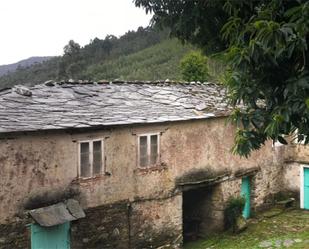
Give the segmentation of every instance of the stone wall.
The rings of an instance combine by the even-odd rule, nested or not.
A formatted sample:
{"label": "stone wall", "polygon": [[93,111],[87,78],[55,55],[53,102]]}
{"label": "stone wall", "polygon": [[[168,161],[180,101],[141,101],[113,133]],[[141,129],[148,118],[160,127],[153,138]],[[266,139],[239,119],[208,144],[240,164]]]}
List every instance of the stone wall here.
{"label": "stone wall", "polygon": [[71,245],[73,249],[112,249],[116,248],[123,249],[133,249],[167,247],[178,247],[182,242],[182,196],[178,195],[172,197],[160,200],[148,200],[130,203],[126,202],[109,205],[93,208],[86,210],[86,218],[73,222],[71,227]]}
{"label": "stone wall", "polygon": [[110,205],[106,205],[94,208],[87,209],[85,213],[86,213],[86,217],[77,221],[73,221],[71,224],[71,249],[85,249],[83,248],[91,249],[116,249],[114,248],[125,249],[130,248],[129,243],[129,206],[127,202],[117,203]]}
{"label": "stone wall", "polygon": [[209,236],[210,234],[220,232],[224,230],[224,211],[226,207],[228,200],[232,197],[240,196],[241,184],[241,178],[237,178],[235,179],[227,180],[215,185],[208,187],[209,191],[206,195],[201,207],[203,215],[201,224],[200,229],[201,234],[205,236]]}
{"label": "stone wall", "polygon": [[[165,238],[167,243],[173,243],[177,238],[176,234],[181,237],[182,224],[181,211],[181,194],[174,196],[178,191],[177,180],[187,175],[193,176],[191,180],[204,180],[209,176],[215,176],[224,173],[235,180],[223,182],[211,198],[214,206],[219,205],[215,209],[218,220],[222,220],[223,204],[231,194],[237,194],[240,190],[240,183],[234,176],[240,172],[255,169],[259,169],[254,181],[255,188],[254,201],[255,206],[263,205],[266,197],[280,190],[278,182],[279,163],[274,159],[274,152],[271,147],[271,143],[267,143],[260,151],[253,152],[250,158],[241,158],[230,153],[233,142],[234,127],[226,124],[226,118],[217,118],[213,119],[170,123],[158,125],[147,125],[120,127],[94,131],[68,131],[18,134],[0,138],[0,174],[2,178],[0,184],[0,224],[8,224],[13,223],[13,218],[16,214],[23,213],[32,200],[37,201],[41,195],[47,197],[56,192],[60,199],[65,195],[66,191],[72,188],[78,191],[78,199],[85,210],[89,210],[89,219],[79,221],[72,226],[74,238],[82,237],[84,241],[75,243],[76,248],[81,248],[86,245],[91,248],[102,242],[110,247],[115,247],[115,236],[125,244],[132,243],[132,248],[142,246],[153,245],[163,244],[158,238]],[[106,174],[90,179],[78,179],[78,141],[96,139],[104,139],[104,143]],[[160,132],[160,163],[151,169],[138,169],[137,164],[137,135],[149,132]],[[114,226],[106,232],[103,224],[113,224],[113,219],[118,220],[122,217],[128,218],[127,212],[131,212],[129,217],[133,217],[130,223],[124,219],[119,228]],[[114,213],[113,209],[97,208],[123,202],[132,204],[130,208],[117,204]],[[95,210],[102,217],[106,211],[110,220],[96,220],[94,213],[90,210]],[[94,231],[97,226],[104,232],[99,231],[92,238],[90,230]],[[85,234],[79,234],[79,227],[83,227]],[[129,229],[125,227],[131,223],[135,225]],[[124,239],[129,230],[129,239]],[[222,200],[216,199],[222,194]],[[93,227],[86,231],[86,227]],[[43,202],[38,204],[44,206]]]}
{"label": "stone wall", "polygon": [[274,198],[275,194],[281,191],[283,187],[283,183],[282,179],[283,175],[282,170],[282,164],[268,164],[260,170],[257,174],[252,177],[252,209],[259,210],[263,209],[268,208],[274,203]]}
{"label": "stone wall", "polygon": [[21,220],[17,218],[15,221],[9,224],[0,224],[0,249],[25,249],[30,248],[30,228],[26,225],[28,225],[30,221],[26,219],[25,220]]}
{"label": "stone wall", "polygon": [[289,146],[285,146],[285,161],[290,162],[307,163],[309,164],[309,146],[307,146],[300,144],[293,144]]}
{"label": "stone wall", "polygon": [[300,198],[300,190],[301,186],[300,185],[301,181],[300,177],[301,165],[309,165],[309,147],[301,144],[292,144],[285,147],[284,159],[285,161],[282,168],[282,177],[283,183],[282,190],[285,195],[290,195],[298,199]]}
{"label": "stone wall", "polygon": [[182,195],[179,194],[170,198],[159,200],[150,200],[132,203],[131,210],[130,238],[131,242],[131,248],[156,248],[160,247],[173,248],[178,248],[182,243]]}
{"label": "stone wall", "polygon": [[[165,198],[161,200],[147,200],[130,203],[129,201],[116,203],[93,208],[85,209],[86,217],[76,221],[71,221],[70,240],[72,249],[123,249],[160,248],[180,248],[182,241],[182,195],[178,194],[169,198]],[[23,219],[10,224],[0,225],[0,249],[23,249],[30,248],[31,236],[30,237],[31,230],[29,226],[33,221],[30,219]]]}
{"label": "stone wall", "polygon": [[290,192],[295,193],[295,197],[299,197],[300,187],[300,164],[296,162],[287,162],[283,167],[283,187],[282,191],[286,192]]}
{"label": "stone wall", "polygon": [[[1,165],[0,172],[2,179],[0,183],[0,224],[16,214],[23,211],[26,203],[40,195],[45,195],[50,192],[60,192],[73,186],[80,191],[80,201],[84,209],[121,201],[127,199],[131,200],[138,199],[157,199],[170,194],[175,188],[175,179],[195,170],[217,172],[229,172],[233,174],[241,169],[248,169],[256,167],[265,168],[273,163],[273,152],[269,142],[259,152],[254,152],[249,159],[241,158],[230,153],[233,142],[234,127],[226,124],[226,120],[222,118],[205,120],[171,123],[163,125],[147,125],[132,127],[123,127],[97,131],[73,132],[30,133],[21,135],[12,135],[0,138],[0,161]],[[78,140],[104,138],[104,144],[106,164],[106,174],[87,180],[77,178],[78,158]],[[140,170],[137,166],[137,135],[147,132],[161,132],[160,143],[161,148],[160,161],[157,168],[148,170]],[[269,177],[266,172],[263,176],[263,181],[267,182]],[[22,185],[16,184],[23,181]]]}

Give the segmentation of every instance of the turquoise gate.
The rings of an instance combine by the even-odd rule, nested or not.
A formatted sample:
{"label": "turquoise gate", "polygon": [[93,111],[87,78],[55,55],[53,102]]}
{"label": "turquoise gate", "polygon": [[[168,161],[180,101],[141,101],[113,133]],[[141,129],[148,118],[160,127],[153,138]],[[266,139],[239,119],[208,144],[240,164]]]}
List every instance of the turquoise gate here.
{"label": "turquoise gate", "polygon": [[309,211],[309,168],[307,167],[302,168],[304,169],[304,187],[303,185],[304,189],[303,195],[304,201],[304,209],[308,209]]}
{"label": "turquoise gate", "polygon": [[246,218],[246,219],[250,217],[250,195],[251,197],[250,190],[250,178],[248,177],[244,177],[242,180],[241,190],[241,194],[245,199],[245,206],[243,212],[243,217]]}
{"label": "turquoise gate", "polygon": [[68,222],[63,224],[50,227],[43,227],[37,224],[32,224],[31,227],[31,249],[70,249],[70,223]]}

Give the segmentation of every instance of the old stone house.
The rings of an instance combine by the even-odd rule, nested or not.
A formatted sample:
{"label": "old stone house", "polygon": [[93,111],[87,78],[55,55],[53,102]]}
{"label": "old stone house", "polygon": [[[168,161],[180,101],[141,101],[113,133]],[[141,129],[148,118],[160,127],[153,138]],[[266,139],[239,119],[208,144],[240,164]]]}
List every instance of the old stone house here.
{"label": "old stone house", "polygon": [[17,87],[0,91],[0,249],[49,248],[120,248],[179,248],[186,237],[193,234],[208,235],[224,228],[224,208],[230,196],[246,195],[246,216],[250,217],[250,210],[266,207],[271,204],[276,193],[283,191],[293,191],[300,197],[302,208],[308,208],[309,195],[308,188],[308,152],[303,145],[276,146],[270,141],[260,150],[247,159],[230,154],[235,128],[225,121],[231,110],[225,102],[225,91],[221,86],[214,84],[182,84],[166,82],[102,82],[98,83],[66,82],[58,83],[48,82],[29,88]]}

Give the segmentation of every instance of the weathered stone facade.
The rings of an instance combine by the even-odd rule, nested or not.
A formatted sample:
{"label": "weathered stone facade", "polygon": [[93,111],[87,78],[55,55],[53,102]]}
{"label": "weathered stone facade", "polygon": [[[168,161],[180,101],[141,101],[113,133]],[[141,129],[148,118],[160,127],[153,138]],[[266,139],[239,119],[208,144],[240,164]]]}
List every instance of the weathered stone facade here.
{"label": "weathered stone facade", "polygon": [[[0,249],[19,249],[30,248],[30,229],[27,225],[33,222],[26,211],[46,206],[72,198],[78,200],[86,214],[86,218],[71,222],[70,237],[72,249],[125,248],[131,249],[152,248],[181,248],[184,236],[202,236],[224,229],[224,210],[230,197],[240,195],[243,177],[249,177],[251,186],[251,209],[265,208],[273,203],[274,197],[280,191],[299,191],[300,183],[295,178],[299,177],[299,165],[308,162],[309,153],[303,146],[281,147],[273,147],[270,140],[258,151],[252,153],[251,157],[247,159],[232,155],[230,151],[234,141],[235,127],[226,123],[226,115],[229,108],[221,102],[225,94],[219,85],[170,85],[163,84],[162,88],[155,85],[98,85],[90,86],[66,85],[62,88],[54,85],[50,89],[39,85],[34,92],[34,98],[6,93],[11,101],[0,99],[9,109],[9,120],[2,120],[3,125],[0,136]],[[79,141],[102,139],[104,147],[104,174],[85,179],[78,177],[79,154]],[[158,133],[160,151],[158,163],[148,168],[139,168],[138,163],[138,135]],[[21,123],[23,115],[16,114],[14,104],[17,99],[21,105],[29,102],[34,109],[27,109],[29,115],[33,115],[28,123]],[[48,119],[41,122],[35,120],[38,114],[43,115],[45,110],[40,109],[42,102],[48,109],[47,115],[51,112],[50,120],[57,119],[57,123],[50,125]],[[52,98],[59,97],[63,104],[52,102],[55,106],[44,103],[46,95]],[[132,102],[138,106],[138,111],[143,112],[148,117],[141,117],[132,106]],[[88,111],[91,101],[96,104],[96,109],[89,114]],[[78,108],[71,115],[70,111],[75,104]],[[10,125],[15,122],[19,123],[16,129]],[[105,108],[111,107],[112,115]],[[101,116],[97,117],[97,122],[93,121],[100,112]]]}
{"label": "weathered stone facade", "polygon": [[[282,167],[274,159],[274,152],[270,143],[247,159],[234,156],[229,152],[233,142],[233,127],[226,124],[225,117],[201,121],[175,122],[162,125],[133,126],[114,128],[89,132],[41,132],[3,136],[0,142],[0,155],[2,179],[0,193],[0,211],[1,224],[10,224],[16,215],[25,217],[26,207],[42,206],[59,201],[71,194],[80,201],[88,217],[72,223],[71,239],[73,248],[98,248],[104,244],[105,248],[155,248],[166,244],[173,245],[181,244],[183,224],[182,188],[193,184],[194,188],[204,187],[195,181],[209,181],[209,190],[204,205],[211,205],[210,211],[204,219],[210,221],[207,226],[200,225],[205,233],[223,229],[223,212],[227,199],[233,195],[239,195],[242,175],[252,174],[252,202],[253,208],[263,205],[268,196],[279,191],[278,173]],[[77,140],[99,138],[104,138],[106,165],[106,174],[92,179],[77,179]],[[148,169],[138,169],[137,164],[137,133],[161,132],[161,151],[160,166]],[[14,184],[20,181],[24,184]],[[183,185],[179,186],[181,180]],[[117,205],[112,203],[123,203]]]}

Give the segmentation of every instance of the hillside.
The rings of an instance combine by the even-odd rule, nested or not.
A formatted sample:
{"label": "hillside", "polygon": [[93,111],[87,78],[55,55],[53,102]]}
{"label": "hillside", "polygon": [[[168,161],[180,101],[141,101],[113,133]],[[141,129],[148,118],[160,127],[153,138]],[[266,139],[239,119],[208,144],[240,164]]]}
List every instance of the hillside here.
{"label": "hillside", "polygon": [[49,79],[56,79],[57,77],[57,73],[58,67],[59,57],[54,57],[50,59],[41,63],[37,63],[33,64],[30,66],[22,67],[18,67],[15,72],[4,75],[0,77],[0,89],[2,88],[11,87],[18,84],[28,85],[32,85],[43,82]]}
{"label": "hillside", "polygon": [[8,73],[13,72],[19,67],[28,67],[32,65],[37,63],[41,63],[44,61],[46,61],[52,58],[53,57],[47,56],[43,57],[35,56],[36,57],[31,57],[27,59],[25,59],[15,63],[4,65],[0,65],[0,76],[1,76]]}
{"label": "hillside", "polygon": [[185,53],[193,49],[191,45],[183,45],[175,39],[169,39],[169,31],[160,31],[150,28],[140,28],[136,31],[130,31],[118,38],[111,35],[107,36],[103,40],[96,38],[84,47],[80,47],[80,45],[71,40],[65,47],[63,56],[55,57],[41,63],[37,63],[18,67],[15,72],[0,76],[0,88],[9,87],[18,84],[32,85],[46,81],[51,79],[55,80],[72,79],[111,80],[116,79],[139,80],[145,80],[168,79],[180,80],[179,62]]}
{"label": "hillside", "polygon": [[181,78],[179,63],[183,55],[194,48],[188,45],[185,46],[175,39],[167,39],[160,43],[135,53],[125,56],[120,56],[119,58],[107,61],[101,64],[96,64],[88,67],[85,73],[86,77],[96,80],[106,79],[109,80],[113,79],[130,80],[162,80],[167,79],[180,80]]}

